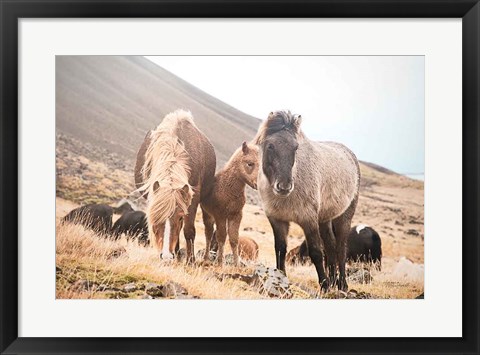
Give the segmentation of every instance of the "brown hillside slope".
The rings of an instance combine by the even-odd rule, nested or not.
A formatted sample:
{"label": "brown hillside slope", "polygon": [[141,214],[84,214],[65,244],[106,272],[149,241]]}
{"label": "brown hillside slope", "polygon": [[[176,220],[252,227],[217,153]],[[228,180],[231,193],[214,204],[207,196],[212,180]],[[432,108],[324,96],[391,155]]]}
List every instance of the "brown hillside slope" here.
{"label": "brown hillside slope", "polygon": [[183,108],[191,110],[200,129],[208,136],[215,146],[218,162],[222,164],[227,161],[230,155],[243,141],[253,137],[260,121],[220,101],[174,75],[143,57],[131,56],[56,56],[56,120],[57,134],[69,135],[85,143],[104,148],[109,152],[118,154],[128,161],[132,161],[147,131],[157,126],[166,114],[178,108]]}

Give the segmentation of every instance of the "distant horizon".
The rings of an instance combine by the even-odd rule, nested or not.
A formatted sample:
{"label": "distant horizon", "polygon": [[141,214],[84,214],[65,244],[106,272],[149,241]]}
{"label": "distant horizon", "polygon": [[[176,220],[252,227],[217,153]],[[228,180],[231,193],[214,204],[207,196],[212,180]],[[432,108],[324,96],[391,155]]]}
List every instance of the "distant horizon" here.
{"label": "distant horizon", "polygon": [[161,56],[151,57],[146,58],[212,96],[241,111],[262,120],[273,110],[288,109],[303,116],[303,130],[311,140],[336,141],[344,144],[354,151],[359,159],[380,165],[403,175],[419,176],[424,174],[424,56],[363,56],[359,57],[343,56],[300,56],[296,57],[274,56]]}

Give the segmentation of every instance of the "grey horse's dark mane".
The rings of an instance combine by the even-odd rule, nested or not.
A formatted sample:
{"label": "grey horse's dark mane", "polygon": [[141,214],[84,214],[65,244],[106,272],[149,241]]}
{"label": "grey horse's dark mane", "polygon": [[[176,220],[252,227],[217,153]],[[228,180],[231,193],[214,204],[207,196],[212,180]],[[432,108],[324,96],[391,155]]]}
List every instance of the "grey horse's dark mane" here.
{"label": "grey horse's dark mane", "polygon": [[255,144],[262,144],[266,137],[281,131],[284,130],[288,131],[292,133],[298,137],[303,135],[300,129],[301,119],[300,115],[293,114],[288,110],[281,110],[281,111],[270,112],[268,119],[262,123],[254,140]]}

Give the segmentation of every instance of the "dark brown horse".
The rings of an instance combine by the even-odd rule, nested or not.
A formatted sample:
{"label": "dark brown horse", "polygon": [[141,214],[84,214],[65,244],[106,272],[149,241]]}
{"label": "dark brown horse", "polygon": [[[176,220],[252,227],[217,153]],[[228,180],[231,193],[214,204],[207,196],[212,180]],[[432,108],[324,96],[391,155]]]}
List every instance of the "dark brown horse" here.
{"label": "dark brown horse", "polygon": [[[300,130],[301,116],[292,114],[288,111],[277,111],[270,114],[260,127],[256,137],[256,143],[260,146],[261,156],[261,167],[259,171],[258,186],[266,214],[272,226],[275,239],[275,248],[277,268],[285,272],[285,260],[289,225],[291,221],[300,225],[305,233],[309,255],[316,268],[321,288],[326,291],[332,283],[338,281],[338,287],[343,290],[347,289],[345,270],[346,242],[358,200],[360,173],[358,162],[354,154],[343,145],[331,142],[312,142]],[[330,278],[327,279],[323,265],[322,242],[324,246]],[[340,275],[338,280],[336,270],[337,265]]]}
{"label": "dark brown horse", "polygon": [[180,231],[184,222],[184,234],[187,246],[187,262],[194,262],[195,218],[198,205],[213,184],[216,162],[214,149],[207,137],[197,128],[190,113],[182,110],[178,110],[167,115],[156,129],[147,135],[137,155],[137,161],[135,171],[135,181],[138,189],[147,199],[148,203],[146,212],[149,228],[149,237],[157,247],[162,259],[172,259],[175,252],[178,248]]}

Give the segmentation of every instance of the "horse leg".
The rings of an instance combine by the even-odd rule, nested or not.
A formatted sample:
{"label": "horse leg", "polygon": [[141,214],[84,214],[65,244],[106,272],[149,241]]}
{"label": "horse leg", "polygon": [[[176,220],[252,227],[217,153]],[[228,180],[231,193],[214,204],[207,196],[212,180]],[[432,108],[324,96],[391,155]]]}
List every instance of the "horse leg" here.
{"label": "horse leg", "polygon": [[339,279],[338,286],[339,290],[346,291],[348,290],[348,285],[346,279],[346,272],[345,268],[346,258],[346,247],[348,235],[350,231],[351,227],[351,222],[356,208],[358,197],[356,197],[348,208],[343,214],[332,221],[333,227],[335,232],[337,257],[339,269]]}
{"label": "horse leg", "polygon": [[218,244],[216,236],[216,232],[214,229],[213,234],[211,239],[210,250],[215,252],[215,254],[218,250]]}
{"label": "horse leg", "polygon": [[329,281],[326,276],[323,263],[322,244],[318,223],[315,223],[311,225],[302,225],[305,235],[307,243],[309,255],[311,260],[314,264],[316,269],[320,286],[323,291],[327,291],[329,287]]}
{"label": "horse leg", "polygon": [[242,218],[242,213],[240,210],[240,213],[236,215],[229,219],[228,220],[228,232],[229,240],[234,260],[234,266],[238,266],[239,257],[238,254],[238,249],[239,231],[240,225]]}
{"label": "horse leg", "polygon": [[163,248],[165,224],[154,224],[151,228],[149,232],[149,239],[152,240],[152,245],[156,246],[157,250],[159,251],[160,255],[161,256]]}
{"label": "horse leg", "polygon": [[183,219],[181,218],[175,217],[170,219],[171,229],[169,239],[169,252],[173,255],[178,255],[180,234],[183,224]]}
{"label": "horse leg", "polygon": [[185,217],[184,236],[186,241],[187,251],[187,263],[195,263],[194,244],[195,236],[196,232],[195,227],[195,221],[196,213],[198,206],[199,202],[199,198],[195,194],[188,209],[187,215]]}
{"label": "horse leg", "polygon": [[205,228],[205,233],[206,243],[204,259],[205,262],[208,262],[210,253],[211,245],[212,240],[214,231],[214,218],[206,211],[202,207],[202,215]]}
{"label": "horse leg", "polygon": [[221,218],[217,218],[215,219],[216,227],[217,229],[215,235],[216,233],[217,249],[217,263],[220,265],[224,264],[223,263],[224,245],[226,240],[227,232],[226,219]]}
{"label": "horse leg", "polygon": [[325,257],[329,275],[330,283],[331,285],[335,284],[337,278],[336,265],[337,264],[336,259],[336,244],[334,234],[332,230],[332,225],[331,221],[319,224],[320,235],[322,239],[325,251]]}
{"label": "horse leg", "polygon": [[121,237],[122,233],[119,226],[118,225],[114,228],[112,228],[111,237],[112,240],[114,241],[118,241]]}
{"label": "horse leg", "polygon": [[268,217],[273,230],[275,241],[275,247],[276,263],[277,269],[282,270],[286,275],[285,260],[287,248],[287,239],[289,228],[289,222],[282,221],[271,217]]}

